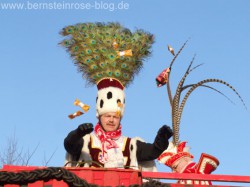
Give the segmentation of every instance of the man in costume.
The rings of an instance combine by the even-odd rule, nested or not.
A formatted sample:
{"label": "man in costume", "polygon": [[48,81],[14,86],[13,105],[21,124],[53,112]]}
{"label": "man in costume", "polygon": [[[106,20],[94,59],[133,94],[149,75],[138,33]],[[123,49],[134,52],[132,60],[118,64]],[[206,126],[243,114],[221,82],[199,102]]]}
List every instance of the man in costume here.
{"label": "man in costume", "polygon": [[141,30],[137,30],[133,33],[128,29],[123,27],[117,23],[82,23],[75,25],[66,27],[62,30],[61,34],[67,38],[61,43],[69,52],[79,70],[90,84],[96,84],[98,89],[96,101],[96,115],[98,119],[98,123],[94,126],[90,123],[85,123],[78,126],[78,128],[69,133],[64,142],[64,145],[67,152],[66,157],[66,161],[70,161],[69,166],[76,165],[71,161],[76,161],[78,165],[86,167],[124,168],[137,168],[144,167],[141,169],[155,171],[156,168],[153,160],[157,158],[168,146],[168,139],[172,136],[172,132],[171,128],[165,125],[160,128],[152,144],[144,142],[138,138],[130,138],[122,135],[122,129],[121,120],[124,114],[125,104],[125,97],[124,88],[130,84],[134,77],[139,71],[143,65],[143,61],[150,53],[150,49],[153,42],[153,36]]}

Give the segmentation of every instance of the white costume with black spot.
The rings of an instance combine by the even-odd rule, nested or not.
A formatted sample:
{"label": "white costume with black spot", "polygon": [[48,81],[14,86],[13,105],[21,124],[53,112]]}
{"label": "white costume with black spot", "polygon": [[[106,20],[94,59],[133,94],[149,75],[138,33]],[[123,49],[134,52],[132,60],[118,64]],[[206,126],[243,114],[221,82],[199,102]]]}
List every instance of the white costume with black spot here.
{"label": "white costume with black spot", "polygon": [[[142,141],[140,138],[130,138],[123,136],[120,137],[120,138],[115,141],[119,147],[108,150],[108,158],[109,158],[108,162],[102,164],[106,168],[122,168],[126,166],[127,167],[135,169],[140,169],[148,171],[157,171],[155,164],[156,163],[152,160],[150,161],[138,162],[136,155],[137,150],[137,146],[136,144],[137,140]],[[84,167],[88,167],[92,166],[97,167],[99,166],[94,163],[93,164],[89,161],[95,160],[91,157],[91,155],[93,151],[88,148],[90,147],[93,149],[97,149],[101,150],[102,149],[102,145],[100,141],[96,135],[94,134],[89,134],[83,137],[84,144],[82,148],[81,153],[78,160],[76,161],[82,162]],[[66,163],[67,163],[74,160],[71,154],[67,153],[66,156]],[[74,164],[70,163],[66,165],[69,166],[73,166],[77,164]],[[99,157],[100,152],[96,153]],[[123,156],[123,152],[128,152],[124,154]],[[126,147],[128,147],[128,150],[126,150]]]}

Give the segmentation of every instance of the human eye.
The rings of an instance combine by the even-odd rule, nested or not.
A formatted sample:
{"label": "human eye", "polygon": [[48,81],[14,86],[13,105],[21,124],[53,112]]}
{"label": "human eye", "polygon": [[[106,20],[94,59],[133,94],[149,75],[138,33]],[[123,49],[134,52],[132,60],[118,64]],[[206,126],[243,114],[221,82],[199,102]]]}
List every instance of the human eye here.
{"label": "human eye", "polygon": [[118,120],[120,119],[120,116],[116,115],[113,117]]}

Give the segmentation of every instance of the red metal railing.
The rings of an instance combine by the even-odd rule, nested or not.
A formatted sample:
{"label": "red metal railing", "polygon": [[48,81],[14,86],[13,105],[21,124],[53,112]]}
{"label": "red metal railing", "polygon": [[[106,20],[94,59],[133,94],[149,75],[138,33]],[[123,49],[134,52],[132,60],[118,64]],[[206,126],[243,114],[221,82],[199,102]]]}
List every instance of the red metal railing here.
{"label": "red metal railing", "polygon": [[207,175],[195,174],[187,174],[175,173],[157,172],[142,172],[142,178],[162,179],[175,179],[188,180],[186,179],[193,180],[200,180],[211,181],[230,182],[235,182],[250,183],[250,176],[246,176],[228,175],[217,175],[211,174]]}
{"label": "red metal railing", "polygon": [[[179,180],[189,180],[214,181],[218,182],[235,183],[249,183],[249,187],[250,185],[250,176],[229,175],[219,175],[211,174],[207,175],[203,174],[191,174],[185,173],[187,174],[176,173],[158,172],[142,172],[142,178],[160,179]],[[193,185],[196,186],[198,185]]]}
{"label": "red metal railing", "polygon": [[[64,168],[78,176],[80,178],[85,180],[91,184],[95,184],[101,186],[110,186],[114,187],[124,185],[122,186],[127,186],[135,184],[142,185],[142,179],[156,179],[179,180],[192,180],[211,181],[224,182],[229,183],[228,186],[232,186],[232,183],[249,183],[250,187],[250,176],[226,175],[218,175],[186,174],[175,173],[157,172],[142,172],[137,170],[127,169],[115,169],[93,168],[78,168],[73,167],[71,168]],[[26,187],[68,187],[67,183],[63,181],[59,181],[54,179],[52,179],[46,182],[39,180],[33,183],[28,183]],[[42,170],[46,168],[44,167],[15,166],[5,165],[0,172],[12,172],[16,173],[24,171]],[[15,183],[9,184],[4,184],[4,187],[20,187],[20,185]],[[176,184],[168,184],[173,187],[180,186],[186,186],[186,185]],[[188,185],[189,186],[202,186],[200,185]],[[221,187],[223,185],[215,185]]]}

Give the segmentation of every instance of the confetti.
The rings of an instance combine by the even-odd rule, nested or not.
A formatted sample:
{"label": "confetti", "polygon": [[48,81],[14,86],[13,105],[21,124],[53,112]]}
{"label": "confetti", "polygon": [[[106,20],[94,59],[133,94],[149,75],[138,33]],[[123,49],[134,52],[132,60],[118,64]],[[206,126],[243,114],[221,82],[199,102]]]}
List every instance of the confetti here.
{"label": "confetti", "polygon": [[85,114],[83,112],[79,111],[78,111],[73,114],[68,115],[68,117],[71,119],[75,119],[73,118],[83,115],[81,114]]}

